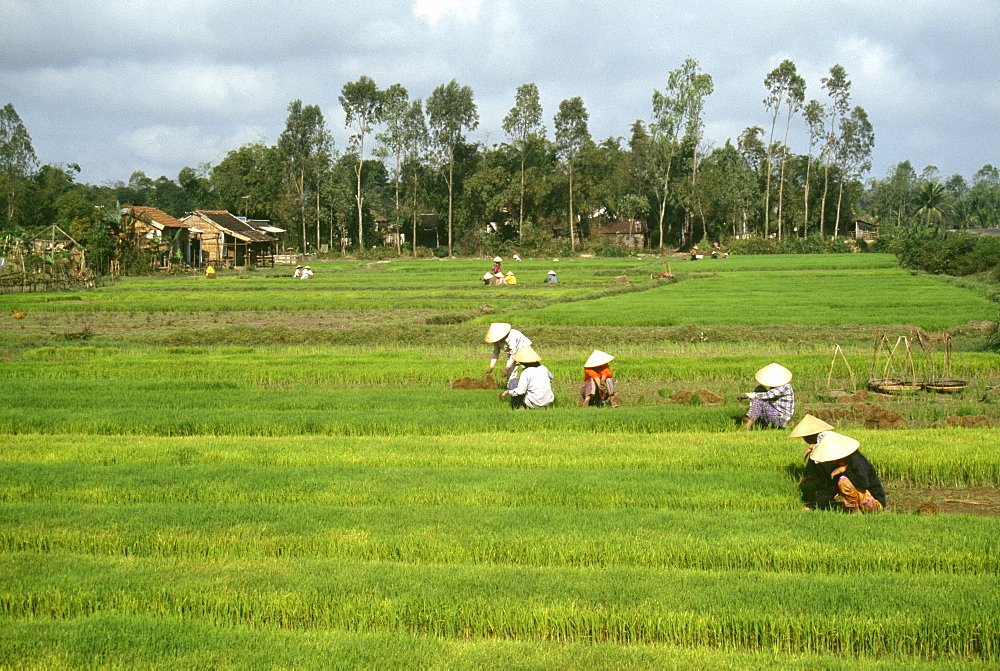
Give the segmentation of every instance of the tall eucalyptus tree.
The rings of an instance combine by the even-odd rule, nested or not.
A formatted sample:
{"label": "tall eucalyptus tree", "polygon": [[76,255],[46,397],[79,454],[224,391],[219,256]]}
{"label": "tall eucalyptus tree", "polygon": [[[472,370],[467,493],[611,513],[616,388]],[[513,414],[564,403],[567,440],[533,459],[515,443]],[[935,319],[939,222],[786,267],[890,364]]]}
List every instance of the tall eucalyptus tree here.
{"label": "tall eucalyptus tree", "polygon": [[447,166],[445,174],[448,194],[448,255],[453,257],[454,167],[456,147],[464,140],[464,131],[477,129],[479,122],[479,117],[471,87],[459,85],[453,78],[449,83],[438,86],[427,100],[426,105],[432,141],[438,153],[439,160]]}
{"label": "tall eucalyptus tree", "polygon": [[821,233],[825,224],[826,206],[829,190],[830,168],[837,164],[839,152],[837,147],[841,137],[840,124],[849,107],[851,81],[847,79],[847,72],[841,65],[837,64],[830,68],[830,76],[821,79],[822,86],[826,91],[831,100],[831,104],[827,118],[829,125],[825,138],[826,142],[823,153],[824,167],[824,189],[821,201],[820,228]]}
{"label": "tall eucalyptus tree", "polygon": [[369,76],[362,76],[355,82],[349,82],[344,85],[339,100],[345,112],[345,126],[353,126],[355,132],[351,137],[351,145],[357,158],[355,169],[356,185],[355,200],[357,208],[358,226],[358,250],[364,249],[363,226],[363,215],[364,195],[362,187],[362,172],[364,164],[364,153],[365,139],[383,119],[385,106],[385,92],[378,89],[374,81]]}
{"label": "tall eucalyptus tree", "polygon": [[528,143],[533,134],[544,137],[544,127],[542,123],[543,110],[539,98],[539,92],[536,84],[528,83],[519,86],[516,93],[515,104],[503,121],[502,127],[511,137],[520,154],[520,176],[518,236],[520,240],[523,235],[525,189],[525,165]]}
{"label": "tall eucalyptus tree", "polygon": [[588,126],[589,115],[581,97],[575,97],[561,102],[558,113],[554,117],[555,140],[558,152],[566,162],[568,177],[568,213],[571,248],[575,252],[574,175],[574,169],[577,157],[592,141]]}

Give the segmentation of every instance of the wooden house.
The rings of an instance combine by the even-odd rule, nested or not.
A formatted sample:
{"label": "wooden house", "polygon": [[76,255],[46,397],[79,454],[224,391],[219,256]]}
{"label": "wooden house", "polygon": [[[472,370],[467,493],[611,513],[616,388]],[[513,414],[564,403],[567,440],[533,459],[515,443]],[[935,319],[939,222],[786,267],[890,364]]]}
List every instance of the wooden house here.
{"label": "wooden house", "polygon": [[853,234],[849,233],[847,237],[850,240],[858,240],[873,241],[879,238],[878,223],[872,223],[859,219],[855,219],[854,224],[855,228]]}
{"label": "wooden house", "polygon": [[646,221],[638,219],[632,219],[599,217],[591,221],[591,230],[608,244],[638,250],[644,247],[648,231]]}
{"label": "wooden house", "polygon": [[156,253],[158,263],[161,268],[167,268],[172,261],[179,260],[187,265],[197,265],[200,258],[200,251],[197,244],[198,239],[192,250],[192,240],[188,226],[177,219],[156,208],[143,206],[132,206],[122,209],[122,220],[128,224],[128,233],[137,244]]}
{"label": "wooden house", "polygon": [[182,221],[200,241],[201,263],[218,267],[242,267],[268,265],[273,265],[276,252],[277,238],[246,221],[239,218],[224,210],[197,210],[183,217]]}

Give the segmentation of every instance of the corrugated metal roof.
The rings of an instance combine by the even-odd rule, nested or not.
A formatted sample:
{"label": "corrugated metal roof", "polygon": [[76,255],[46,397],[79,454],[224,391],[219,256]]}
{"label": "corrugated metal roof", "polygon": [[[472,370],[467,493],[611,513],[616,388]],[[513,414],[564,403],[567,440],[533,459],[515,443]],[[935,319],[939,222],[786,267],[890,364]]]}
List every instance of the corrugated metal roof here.
{"label": "corrugated metal roof", "polygon": [[213,211],[197,210],[193,213],[220,229],[242,240],[252,242],[271,242],[277,239],[245,222],[236,217],[227,211]]}

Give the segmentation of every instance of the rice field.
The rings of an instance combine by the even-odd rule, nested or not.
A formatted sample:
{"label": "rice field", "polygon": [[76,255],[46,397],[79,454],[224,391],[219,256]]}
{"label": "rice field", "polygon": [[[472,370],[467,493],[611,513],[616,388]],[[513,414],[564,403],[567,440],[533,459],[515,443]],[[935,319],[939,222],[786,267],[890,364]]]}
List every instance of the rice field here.
{"label": "rice field", "polygon": [[[477,286],[485,262],[469,260],[318,264],[317,281],[294,282],[280,268],[207,280],[193,276],[137,278],[82,294],[0,295],[0,591],[0,668],[210,667],[419,668],[995,668],[1000,661],[1000,454],[997,450],[999,357],[980,350],[982,334],[966,324],[996,317],[996,305],[966,289],[896,270],[890,256],[760,257],[672,264],[676,283],[647,279],[664,264],[660,259],[562,259],[556,288],[540,284],[553,260],[523,261],[517,287]],[[862,387],[872,363],[874,333],[901,335],[917,328],[954,334],[952,370],[970,380],[966,392],[870,399],[905,418],[904,428],[877,430],[848,413],[837,428],[858,439],[886,485],[891,511],[873,517],[801,511],[802,442],[783,431],[738,431],[735,422],[756,368],[777,359],[793,370],[800,414],[838,406],[824,397],[834,344],[840,344]],[[490,355],[481,334],[490,320],[510,321],[531,337],[555,376],[555,408],[513,413],[490,389],[454,390],[453,378],[481,378]],[[616,409],[577,408],[582,362],[595,346],[612,352],[623,405]],[[721,401],[671,399],[680,389],[717,394]],[[941,350],[920,359],[929,372],[944,370]],[[953,417],[983,417],[972,429],[948,425]],[[844,287],[869,286],[855,298]],[[837,368],[835,381],[853,383]]]}

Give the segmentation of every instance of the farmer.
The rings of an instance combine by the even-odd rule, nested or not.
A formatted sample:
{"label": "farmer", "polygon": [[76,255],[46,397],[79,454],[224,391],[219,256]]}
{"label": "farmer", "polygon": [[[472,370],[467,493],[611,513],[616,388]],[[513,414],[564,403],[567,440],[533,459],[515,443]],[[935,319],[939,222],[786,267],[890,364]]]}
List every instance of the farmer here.
{"label": "farmer", "polygon": [[527,408],[531,409],[544,408],[550,405],[554,400],[551,383],[553,379],[552,373],[540,363],[540,357],[530,345],[518,350],[514,355],[514,361],[523,367],[519,377],[509,380],[508,389],[500,394],[500,399],[509,395],[512,409]]}
{"label": "farmer", "polygon": [[492,273],[495,275],[502,272],[501,268],[502,258],[498,256],[493,258]]}
{"label": "farmer", "polygon": [[312,278],[314,274],[310,266],[307,265],[303,268],[301,276],[302,279],[308,279]]}
{"label": "farmer", "polygon": [[737,398],[751,400],[750,406],[746,414],[741,418],[745,429],[750,430],[757,421],[780,428],[785,427],[792,417],[795,409],[794,391],[790,383],[792,375],[788,369],[776,363],[772,363],[757,371],[755,378],[759,384],[753,392],[739,394]]}
{"label": "farmer", "polygon": [[295,268],[293,275],[293,278],[298,279],[302,277],[302,266],[298,264]]}
{"label": "farmer", "polygon": [[553,270],[549,270],[544,281],[546,283],[558,283],[557,273]]}
{"label": "farmer", "polygon": [[514,355],[520,349],[531,345],[532,341],[519,331],[511,328],[511,323],[492,323],[489,327],[484,341],[494,345],[493,354],[486,375],[490,375],[496,366],[502,350],[507,353],[507,361],[503,371],[503,376],[509,380],[514,377],[516,366]]}
{"label": "farmer", "polygon": [[492,273],[487,273],[481,278],[485,286],[489,286],[494,284],[494,278]]}
{"label": "farmer", "polygon": [[494,284],[499,286],[505,284],[505,280],[504,276],[502,272],[497,272],[494,276]]}
{"label": "farmer", "polygon": [[517,284],[517,280],[515,276],[512,271],[507,271],[505,278],[505,283],[512,286]]}
{"label": "farmer", "polygon": [[808,413],[792,430],[789,437],[802,437],[809,446],[803,457],[807,464],[805,475],[800,481],[800,485],[812,481],[815,485],[815,495],[812,501],[804,506],[802,510],[829,509],[833,500],[839,497],[846,511],[854,513],[875,512],[883,510],[886,505],[886,496],[881,482],[872,465],[859,450],[859,442],[853,438],[834,432],[832,426]]}
{"label": "farmer", "polygon": [[614,375],[610,372],[609,363],[615,357],[600,350],[594,350],[584,364],[585,381],[581,389],[582,403],[583,407],[593,406],[600,407],[607,405],[617,408],[618,402],[614,399],[615,389]]}

